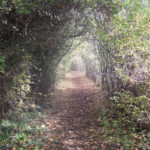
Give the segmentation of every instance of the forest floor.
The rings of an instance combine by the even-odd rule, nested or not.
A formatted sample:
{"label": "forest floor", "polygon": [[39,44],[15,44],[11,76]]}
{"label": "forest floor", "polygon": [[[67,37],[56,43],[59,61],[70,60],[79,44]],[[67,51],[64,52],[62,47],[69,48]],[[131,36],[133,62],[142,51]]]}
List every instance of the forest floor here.
{"label": "forest floor", "polygon": [[43,101],[40,97],[38,104],[27,103],[21,104],[21,108],[16,110],[17,111],[10,110],[6,118],[1,121],[0,128],[0,150],[150,150],[150,132],[148,133],[144,130],[140,132],[132,131],[127,128],[122,128],[122,126],[118,124],[117,120],[111,115],[112,111],[112,107],[105,107],[109,105],[108,104],[105,92],[100,90],[92,81],[85,77],[85,74],[80,72],[73,71],[67,73],[65,79],[63,80],[57,85],[55,90],[50,97],[44,98]]}
{"label": "forest floor", "polygon": [[100,123],[98,120],[100,106],[106,104],[105,98],[104,94],[100,93],[100,89],[97,88],[93,82],[85,77],[84,73],[74,71],[67,73],[65,79],[57,85],[55,92],[53,96],[53,115],[50,111],[50,117],[45,120],[43,125],[47,126],[51,131],[51,137],[52,141],[51,145],[51,149],[58,150],[97,150],[102,149],[102,144],[103,143],[99,142],[103,140],[100,134],[104,131],[100,127]]}

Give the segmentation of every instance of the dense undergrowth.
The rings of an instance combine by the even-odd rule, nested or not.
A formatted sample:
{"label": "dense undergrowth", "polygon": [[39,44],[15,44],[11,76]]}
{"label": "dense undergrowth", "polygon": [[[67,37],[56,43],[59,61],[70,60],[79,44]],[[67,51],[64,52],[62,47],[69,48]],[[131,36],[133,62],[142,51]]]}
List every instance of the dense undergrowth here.
{"label": "dense undergrowth", "polygon": [[113,96],[110,99],[110,106],[108,110],[108,108],[104,108],[102,112],[102,122],[104,129],[104,134],[107,148],[110,149],[116,148],[117,149],[141,149],[141,150],[150,148],[150,120],[149,115],[150,117],[149,110],[150,103],[149,94],[149,87],[147,84],[146,89],[143,88],[145,87],[138,84],[136,88],[137,95],[135,95],[135,93],[123,89],[119,92],[115,92]]}
{"label": "dense undergrowth", "polygon": [[150,117],[149,110],[150,103],[149,94],[149,86],[145,86],[147,87],[145,90],[143,85],[142,87],[138,84],[136,88],[137,88],[137,95],[136,95],[130,91],[124,90],[123,89],[119,92],[115,92],[113,96],[110,99],[110,106],[108,110],[108,108],[104,108],[102,112],[102,116],[103,124],[102,122],[105,132],[105,136],[106,144],[108,149],[113,149],[114,147],[118,149],[141,149],[141,150],[150,148],[150,120],[149,115]]}
{"label": "dense undergrowth", "polygon": [[[111,110],[105,109],[103,109],[103,114],[101,119],[103,120],[102,126],[104,127],[104,133],[101,134],[101,136],[104,136],[105,142],[106,147],[109,149],[114,149],[114,148],[118,149],[122,149],[126,150],[131,149],[131,150],[136,149],[141,149],[141,150],[150,148],[150,133],[148,129],[149,128],[142,129],[144,128],[138,127],[137,128],[137,124],[133,122],[128,118],[123,116],[122,118],[116,114],[116,108],[114,109],[109,109]],[[134,112],[131,112],[131,114],[133,113],[134,115]],[[127,124],[125,123],[126,121],[127,123]]]}
{"label": "dense undergrowth", "polygon": [[44,114],[40,112],[36,111],[30,112],[24,112],[21,110],[20,110],[13,112],[9,112],[5,118],[1,121],[0,134],[0,149],[5,150],[11,149],[16,150],[32,149],[39,150],[43,148],[49,141],[49,135],[51,134],[47,134],[50,132],[49,129],[41,125],[41,122],[44,118]]}
{"label": "dense undergrowth", "polygon": [[51,106],[50,105],[49,101],[47,101],[43,99],[43,102],[39,104],[35,104],[30,102],[30,101],[22,103],[19,105],[18,109],[10,110],[6,115],[4,119],[1,119],[0,128],[0,149],[3,150],[40,150],[51,149],[52,147],[52,143],[58,142],[55,138],[51,137],[51,130],[48,125],[48,123],[44,120],[49,119],[50,122],[50,116],[48,116],[52,113],[55,113]]}

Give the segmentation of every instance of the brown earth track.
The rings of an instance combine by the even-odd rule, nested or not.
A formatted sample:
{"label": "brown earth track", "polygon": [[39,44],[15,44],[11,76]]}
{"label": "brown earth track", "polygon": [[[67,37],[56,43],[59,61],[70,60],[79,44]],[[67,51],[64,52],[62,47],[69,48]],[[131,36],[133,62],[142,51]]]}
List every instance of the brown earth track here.
{"label": "brown earth track", "polygon": [[102,140],[99,133],[103,132],[97,120],[100,106],[107,102],[105,102],[105,100],[104,95],[100,94],[100,90],[95,86],[93,82],[85,77],[84,73],[73,71],[68,73],[67,73],[66,77],[56,88],[55,94],[54,94],[53,98],[54,114],[49,116],[52,116],[51,119],[47,118],[46,122],[51,131],[51,138],[53,139],[51,143],[51,148],[47,148],[47,149],[58,150],[99,150],[103,147],[101,147],[101,142]]}

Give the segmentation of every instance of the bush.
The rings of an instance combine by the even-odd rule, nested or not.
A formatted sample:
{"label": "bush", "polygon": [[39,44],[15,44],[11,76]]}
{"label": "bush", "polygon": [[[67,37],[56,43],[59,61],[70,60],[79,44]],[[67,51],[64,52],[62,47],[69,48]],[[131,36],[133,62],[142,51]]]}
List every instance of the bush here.
{"label": "bush", "polygon": [[147,128],[149,124],[149,118],[148,118],[150,114],[149,113],[150,99],[145,95],[143,95],[135,97],[132,93],[128,91],[122,90],[122,92],[117,92],[116,91],[115,96],[114,95],[111,99],[112,105],[112,109],[116,111],[114,111],[119,120],[120,124],[125,127],[128,125],[128,126],[133,127]]}

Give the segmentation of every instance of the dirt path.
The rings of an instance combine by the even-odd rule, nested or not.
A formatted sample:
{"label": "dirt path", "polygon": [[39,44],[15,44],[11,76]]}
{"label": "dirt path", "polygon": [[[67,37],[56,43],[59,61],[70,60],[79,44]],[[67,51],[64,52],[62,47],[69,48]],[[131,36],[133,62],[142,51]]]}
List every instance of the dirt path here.
{"label": "dirt path", "polygon": [[54,150],[97,150],[101,149],[101,145],[100,141],[102,140],[100,136],[101,131],[99,123],[97,120],[97,115],[99,110],[100,102],[104,102],[104,98],[99,94],[99,90],[98,89],[91,80],[87,79],[83,73],[77,72],[69,72],[66,76],[65,80],[63,81],[57,86],[55,94],[53,98],[54,113],[50,119],[45,120],[47,126],[50,128],[51,132],[51,149]]}

